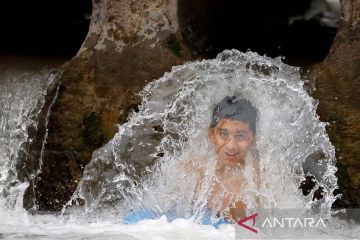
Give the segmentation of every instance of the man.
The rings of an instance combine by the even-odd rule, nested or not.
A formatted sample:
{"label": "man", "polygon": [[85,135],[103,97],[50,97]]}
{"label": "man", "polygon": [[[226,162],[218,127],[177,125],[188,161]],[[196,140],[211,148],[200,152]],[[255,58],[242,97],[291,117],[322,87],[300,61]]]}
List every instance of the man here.
{"label": "man", "polygon": [[[204,179],[208,176],[207,172],[208,170],[193,164],[197,161],[193,158],[185,160],[182,164],[184,171],[199,174],[200,177],[195,188],[195,192],[205,193],[200,191],[201,187],[207,194],[206,204],[207,212],[202,220],[203,224],[211,224],[217,226],[225,221],[219,220],[214,224],[211,219],[212,213],[218,213],[220,219],[230,220],[232,222],[244,217],[244,210],[246,206],[238,197],[239,190],[247,185],[247,180],[242,174],[247,164],[246,159],[249,152],[254,149],[255,142],[257,111],[248,101],[234,97],[226,97],[216,105],[213,111],[212,120],[208,132],[208,136],[211,143],[215,149],[217,159],[216,164],[215,174],[211,177],[209,186],[202,185]],[[124,222],[131,223],[147,218],[155,218],[157,215],[151,210],[145,209],[139,212],[131,213],[125,217]],[[258,168],[257,161],[253,163],[257,176]],[[259,178],[255,175],[256,183]],[[170,215],[174,215],[171,208]],[[200,194],[201,199],[204,196]]]}
{"label": "man", "polygon": [[[245,204],[241,201],[235,200],[240,189],[246,186],[247,182],[240,171],[231,171],[234,169],[244,170],[246,163],[246,157],[251,150],[254,149],[256,129],[257,111],[247,100],[228,96],[219,102],[215,107],[213,111],[212,120],[208,133],[209,138],[215,149],[217,157],[215,176],[209,196],[207,200],[207,206],[212,209],[224,210],[227,209],[230,211],[220,214],[229,219],[236,221],[244,215]],[[252,162],[256,175],[258,175],[258,162]],[[255,176],[256,185],[258,185],[259,176]],[[219,196],[222,196],[222,199],[219,207]],[[257,156],[252,160],[257,161]]]}

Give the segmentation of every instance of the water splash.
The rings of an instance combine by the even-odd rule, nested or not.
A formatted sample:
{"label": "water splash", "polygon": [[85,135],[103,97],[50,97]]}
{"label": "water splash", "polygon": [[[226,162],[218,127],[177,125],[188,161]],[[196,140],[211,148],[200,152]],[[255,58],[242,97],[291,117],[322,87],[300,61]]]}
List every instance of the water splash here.
{"label": "water splash", "polygon": [[[38,166],[35,172],[31,172],[26,173],[27,169],[20,169],[20,166],[25,159],[27,154],[27,144],[34,140],[30,138],[29,132],[35,132],[38,124],[38,117],[45,102],[45,97],[49,89],[56,81],[61,73],[56,69],[46,69],[39,71],[34,71],[20,72],[12,70],[8,70],[0,75],[0,119],[0,209],[3,213],[7,211],[23,212],[23,196],[26,189],[29,185],[29,181],[33,181],[40,170],[40,166]],[[26,178],[18,177],[19,171],[25,172]]]}
{"label": "water splash", "polygon": [[[111,141],[94,153],[91,162],[86,166],[83,177],[69,205],[84,202],[85,212],[99,216],[103,209],[114,209],[110,212],[123,216],[131,209],[136,210],[147,208],[160,215],[164,214],[171,209],[175,209],[176,217],[200,216],[206,207],[207,197],[210,193],[216,159],[216,155],[207,136],[207,130],[211,121],[212,110],[216,103],[228,95],[248,99],[260,111],[257,126],[256,148],[259,155],[261,182],[259,189],[253,184],[244,189],[239,189],[236,198],[246,202],[247,206],[254,207],[256,196],[261,198],[261,207],[308,208],[318,208],[328,214],[332,204],[337,197],[332,194],[337,185],[334,148],[329,141],[325,128],[326,124],[321,122],[316,113],[317,102],[309,96],[304,88],[304,81],[300,78],[299,68],[289,66],[281,62],[280,58],[273,59],[250,52],[242,53],[236,50],[225,50],[215,59],[189,63],[175,67],[161,78],[147,85],[140,94],[143,100],[138,112],[132,113],[128,122],[119,127],[119,131]],[[313,198],[314,189],[304,197],[298,187],[307,175],[315,176],[316,180],[316,187],[323,187],[323,198],[319,200]],[[249,182],[254,182],[251,174],[254,170],[250,167],[243,172]],[[194,173],[183,166],[205,169],[203,175]],[[219,202],[227,195],[225,191],[217,197]],[[254,154],[249,154],[248,163],[254,159]],[[312,164],[319,168],[308,167]],[[322,158],[312,158],[316,155]]]}

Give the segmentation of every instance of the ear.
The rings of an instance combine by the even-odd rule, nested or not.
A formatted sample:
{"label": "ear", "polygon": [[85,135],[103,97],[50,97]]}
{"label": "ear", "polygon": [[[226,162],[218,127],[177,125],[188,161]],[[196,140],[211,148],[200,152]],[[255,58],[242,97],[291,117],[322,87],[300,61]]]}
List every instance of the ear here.
{"label": "ear", "polygon": [[251,146],[255,145],[256,140],[255,142],[256,137],[255,134],[252,134],[251,140],[251,144],[250,142]]}
{"label": "ear", "polygon": [[209,128],[208,131],[208,136],[211,142],[214,144],[214,139],[215,141],[214,136],[214,129],[213,128]]}

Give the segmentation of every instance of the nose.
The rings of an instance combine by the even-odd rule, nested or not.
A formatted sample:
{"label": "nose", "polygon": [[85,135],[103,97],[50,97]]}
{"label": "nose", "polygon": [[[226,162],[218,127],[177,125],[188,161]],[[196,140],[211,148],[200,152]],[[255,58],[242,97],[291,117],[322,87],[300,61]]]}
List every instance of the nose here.
{"label": "nose", "polygon": [[233,153],[237,151],[237,146],[236,141],[234,137],[231,137],[227,142],[225,146],[226,150]]}

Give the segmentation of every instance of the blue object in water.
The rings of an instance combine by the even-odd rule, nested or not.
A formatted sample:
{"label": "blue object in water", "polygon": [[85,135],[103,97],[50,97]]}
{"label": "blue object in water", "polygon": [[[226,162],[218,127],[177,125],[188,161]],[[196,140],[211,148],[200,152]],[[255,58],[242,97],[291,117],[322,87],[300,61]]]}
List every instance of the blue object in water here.
{"label": "blue object in water", "polygon": [[148,219],[155,219],[159,216],[152,211],[148,209],[143,209],[139,212],[130,212],[123,220],[126,224],[130,224],[135,223],[141,220]]}
{"label": "blue object in water", "polygon": [[[137,222],[141,220],[150,219],[155,219],[159,217],[160,216],[153,211],[148,209],[143,209],[138,212],[130,212],[123,220],[125,224],[132,224]],[[216,218],[214,223],[213,221],[212,223],[211,215],[212,216],[210,209],[206,209],[203,217],[200,222],[201,224],[206,225],[211,225],[216,228],[217,228],[222,224],[231,224],[231,222],[221,217]],[[176,219],[176,215],[174,211],[169,211],[166,215],[169,221]]]}

